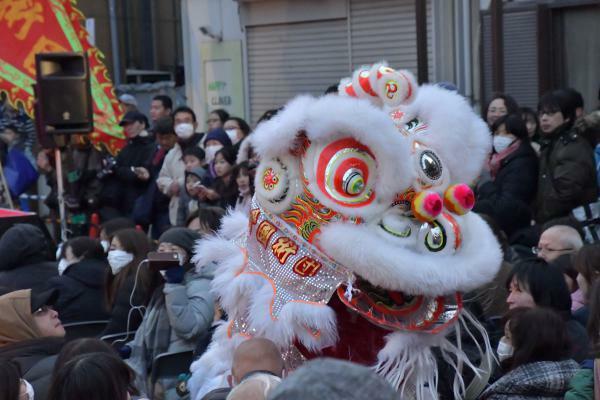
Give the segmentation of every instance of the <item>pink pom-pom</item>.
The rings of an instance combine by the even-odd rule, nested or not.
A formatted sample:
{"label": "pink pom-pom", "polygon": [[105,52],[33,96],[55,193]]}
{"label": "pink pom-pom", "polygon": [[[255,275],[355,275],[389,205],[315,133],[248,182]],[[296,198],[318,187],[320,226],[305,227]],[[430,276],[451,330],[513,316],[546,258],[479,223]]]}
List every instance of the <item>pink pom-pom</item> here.
{"label": "pink pom-pom", "polygon": [[419,220],[425,222],[433,221],[441,213],[443,204],[441,197],[438,193],[428,191],[424,191],[415,195],[411,202],[411,206],[414,217]]}
{"label": "pink pom-pom", "polygon": [[459,215],[463,215],[472,210],[475,202],[475,197],[471,188],[465,184],[457,184],[449,187],[444,194],[444,205],[446,209],[455,214]]}

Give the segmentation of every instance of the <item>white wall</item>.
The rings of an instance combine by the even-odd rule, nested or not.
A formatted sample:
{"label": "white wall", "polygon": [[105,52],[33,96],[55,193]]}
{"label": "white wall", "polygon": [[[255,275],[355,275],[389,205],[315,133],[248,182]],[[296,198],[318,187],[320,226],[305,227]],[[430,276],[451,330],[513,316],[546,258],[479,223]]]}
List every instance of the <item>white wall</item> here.
{"label": "white wall", "polygon": [[206,27],[212,32],[221,36],[225,40],[243,40],[243,34],[241,28],[237,1],[230,0],[182,0],[182,23],[187,104],[197,113],[200,128],[204,129],[203,124],[206,119],[202,77],[203,77],[202,64],[200,52],[200,44],[204,42],[216,41],[200,32],[200,26]]}

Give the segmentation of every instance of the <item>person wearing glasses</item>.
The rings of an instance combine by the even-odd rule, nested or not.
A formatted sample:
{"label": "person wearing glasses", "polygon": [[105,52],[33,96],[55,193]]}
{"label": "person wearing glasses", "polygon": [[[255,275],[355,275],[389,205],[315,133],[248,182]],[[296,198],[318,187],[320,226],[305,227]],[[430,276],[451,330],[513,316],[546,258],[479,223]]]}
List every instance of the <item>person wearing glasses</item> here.
{"label": "person wearing glasses", "polygon": [[582,137],[572,128],[576,117],[575,112],[576,106],[569,95],[563,90],[556,90],[547,93],[541,97],[538,107],[541,136],[540,165],[538,179],[538,191],[536,201],[536,212],[535,219],[538,224],[542,224],[550,220],[566,216],[576,207],[596,201],[598,194],[594,156],[593,150],[588,141]]}
{"label": "person wearing glasses", "polygon": [[[11,360],[17,363],[22,373],[22,378],[31,384],[32,390],[27,388],[27,392],[35,393],[36,398],[44,399],[47,391],[55,360],[64,343],[65,330],[53,306],[58,298],[58,290],[50,290],[43,292],[37,292],[30,289],[25,289],[6,293],[0,296],[0,358]],[[30,397],[19,397],[24,399]]]}
{"label": "person wearing glasses", "polygon": [[532,252],[538,257],[547,262],[551,262],[563,254],[568,254],[575,253],[584,245],[581,237],[577,230],[570,226],[564,225],[554,225],[543,231],[541,235],[537,246],[532,248]]}

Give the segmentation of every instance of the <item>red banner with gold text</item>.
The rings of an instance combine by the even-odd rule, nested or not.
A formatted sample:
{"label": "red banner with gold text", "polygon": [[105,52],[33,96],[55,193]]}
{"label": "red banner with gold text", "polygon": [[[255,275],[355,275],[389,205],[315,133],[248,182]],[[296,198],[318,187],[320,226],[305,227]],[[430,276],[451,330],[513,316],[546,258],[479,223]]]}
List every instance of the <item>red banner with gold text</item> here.
{"label": "red banner with gold text", "polygon": [[0,0],[0,91],[7,93],[9,103],[14,107],[21,103],[29,115],[33,118],[33,109],[34,95],[32,86],[35,82],[35,54],[46,52],[87,52],[90,68],[90,78],[94,116],[94,131],[91,136],[92,141],[97,147],[105,145],[113,154],[125,144],[122,129],[117,125],[122,115],[122,110],[116,98],[112,84],[102,60],[104,55],[89,43],[88,34],[81,24],[85,17],[75,8],[76,0]]}

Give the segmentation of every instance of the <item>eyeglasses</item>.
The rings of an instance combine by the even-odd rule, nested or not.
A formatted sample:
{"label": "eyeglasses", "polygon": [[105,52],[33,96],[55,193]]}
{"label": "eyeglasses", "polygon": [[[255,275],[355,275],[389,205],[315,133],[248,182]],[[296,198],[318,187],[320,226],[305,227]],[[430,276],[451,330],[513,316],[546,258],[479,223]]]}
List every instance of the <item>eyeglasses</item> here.
{"label": "eyeglasses", "polygon": [[51,306],[45,305],[39,308],[34,312],[33,313],[34,316],[41,316],[53,310],[53,307]]}
{"label": "eyeglasses", "polygon": [[551,252],[566,252],[575,250],[573,248],[557,249],[546,248],[542,248],[535,246],[531,248],[533,255],[539,255],[542,251]]}

